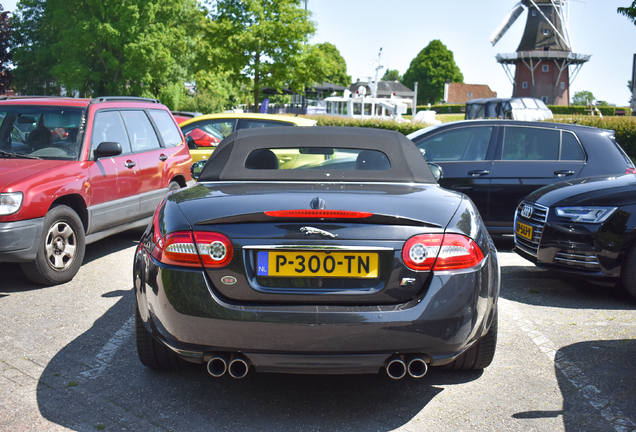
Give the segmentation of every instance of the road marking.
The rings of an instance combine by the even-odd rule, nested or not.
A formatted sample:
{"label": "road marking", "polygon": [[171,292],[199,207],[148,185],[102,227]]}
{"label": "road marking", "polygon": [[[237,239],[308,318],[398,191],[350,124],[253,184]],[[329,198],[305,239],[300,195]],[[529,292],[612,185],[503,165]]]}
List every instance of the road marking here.
{"label": "road marking", "polygon": [[94,379],[99,377],[111,363],[117,352],[130,337],[134,330],[134,316],[128,319],[124,324],[107,343],[106,343],[95,357],[91,363],[91,368],[85,371],[79,373],[79,377],[82,379]]}
{"label": "road marking", "polygon": [[636,432],[636,424],[604,397],[599,389],[593,385],[587,376],[564,354],[558,351],[558,347],[540,331],[536,330],[538,326],[512,301],[499,297],[498,302],[503,306],[502,310],[513,317],[515,324],[532,339],[542,352],[554,363],[556,367],[589,403],[599,412],[602,417],[612,425],[617,432]]}

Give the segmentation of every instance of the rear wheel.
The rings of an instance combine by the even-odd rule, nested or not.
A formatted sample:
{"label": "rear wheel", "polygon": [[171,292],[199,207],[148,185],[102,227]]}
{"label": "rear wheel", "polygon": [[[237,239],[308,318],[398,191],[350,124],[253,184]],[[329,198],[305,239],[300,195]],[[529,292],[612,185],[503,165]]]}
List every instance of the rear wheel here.
{"label": "rear wheel", "polygon": [[43,233],[35,260],[31,262],[21,263],[21,268],[26,277],[36,283],[49,286],[65,283],[71,280],[78,272],[83,260],[85,251],[85,238],[83,225],[79,217],[69,206],[59,205],[50,209],[44,219],[43,228]]}
{"label": "rear wheel", "polygon": [[168,192],[170,192],[181,188],[181,186],[178,182],[173,180],[173,181],[170,182],[168,188]]}
{"label": "rear wheel", "polygon": [[487,334],[465,352],[452,362],[444,366],[445,369],[460,370],[474,370],[483,369],[490,365],[494,357],[496,349],[498,326],[498,312],[495,310],[490,328]]}
{"label": "rear wheel", "polygon": [[141,318],[137,307],[135,307],[135,325],[136,343],[138,356],[142,364],[149,368],[161,370],[179,370],[187,367],[189,363],[179,357],[171,350],[163,344],[154,338],[146,328]]}
{"label": "rear wheel", "polygon": [[636,298],[636,241],[630,248],[625,258],[625,260],[622,266],[621,279],[622,283],[625,288],[632,296]]}

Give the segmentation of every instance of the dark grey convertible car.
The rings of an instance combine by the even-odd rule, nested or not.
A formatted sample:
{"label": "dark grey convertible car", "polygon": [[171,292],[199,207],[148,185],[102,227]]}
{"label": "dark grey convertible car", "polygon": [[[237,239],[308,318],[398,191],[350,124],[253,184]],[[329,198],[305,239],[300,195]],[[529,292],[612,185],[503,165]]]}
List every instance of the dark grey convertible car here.
{"label": "dark grey convertible car", "polygon": [[[463,194],[440,188],[417,148],[400,133],[370,129],[321,127],[317,128],[276,128],[237,131],[221,142],[205,166],[195,186],[166,195],[143,236],[134,258],[134,282],[136,297],[136,342],[141,363],[154,369],[177,369],[189,362],[205,363],[211,375],[243,378],[250,369],[260,372],[327,374],[378,373],[383,367],[393,379],[424,376],[429,366],[445,365],[455,369],[483,369],[494,359],[497,335],[497,301],[501,279],[495,248],[473,203]],[[355,158],[355,164],[316,164],[281,170],[275,152],[282,149],[331,160]]]}

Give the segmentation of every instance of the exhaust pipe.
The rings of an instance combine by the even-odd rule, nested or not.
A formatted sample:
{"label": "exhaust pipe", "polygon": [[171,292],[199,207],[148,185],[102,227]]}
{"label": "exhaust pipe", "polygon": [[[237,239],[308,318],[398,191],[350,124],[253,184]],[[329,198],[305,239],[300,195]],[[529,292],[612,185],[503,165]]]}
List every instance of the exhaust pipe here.
{"label": "exhaust pipe", "polygon": [[414,378],[421,378],[427,373],[428,367],[425,361],[420,357],[412,357],[407,360],[407,370],[410,376]]}
{"label": "exhaust pipe", "polygon": [[208,361],[207,365],[207,369],[210,375],[217,378],[223,376],[226,372],[228,368],[227,361],[224,356],[214,356]]}
{"label": "exhaust pipe", "polygon": [[236,379],[240,379],[244,378],[247,374],[249,370],[249,366],[246,360],[243,356],[237,356],[234,356],[230,363],[228,368],[230,376]]}
{"label": "exhaust pipe", "polygon": [[395,356],[390,359],[385,368],[388,376],[393,379],[398,380],[402,378],[406,375],[407,369],[406,365],[403,360],[399,356]]}

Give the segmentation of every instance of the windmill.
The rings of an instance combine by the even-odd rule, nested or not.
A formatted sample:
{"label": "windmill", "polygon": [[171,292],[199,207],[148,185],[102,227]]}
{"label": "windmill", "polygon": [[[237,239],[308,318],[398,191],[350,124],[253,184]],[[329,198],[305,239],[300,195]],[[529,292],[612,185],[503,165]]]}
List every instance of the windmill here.
{"label": "windmill", "polygon": [[533,97],[541,99],[548,105],[569,105],[569,87],[584,63],[590,59],[590,55],[577,54],[573,52],[568,24],[569,12],[568,0],[522,0],[515,5],[489,39],[494,46],[524,11],[524,6],[528,11],[526,25],[520,44],[515,53],[497,54],[496,59],[503,67],[513,86],[513,97]]}

